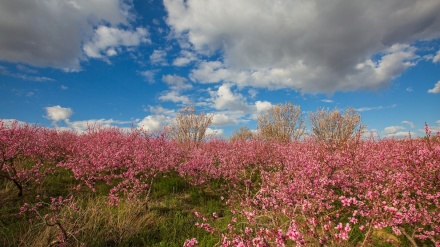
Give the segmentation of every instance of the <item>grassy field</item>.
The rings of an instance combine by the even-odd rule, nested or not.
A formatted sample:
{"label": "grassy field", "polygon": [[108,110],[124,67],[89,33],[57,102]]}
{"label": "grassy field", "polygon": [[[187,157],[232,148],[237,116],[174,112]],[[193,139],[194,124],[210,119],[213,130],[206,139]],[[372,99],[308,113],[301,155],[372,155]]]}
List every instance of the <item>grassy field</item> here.
{"label": "grassy field", "polygon": [[[220,194],[211,188],[218,188],[219,186],[213,183],[209,188],[203,188],[192,186],[175,174],[163,174],[155,180],[148,201],[143,203],[123,202],[116,206],[109,205],[107,196],[108,192],[108,186],[101,184],[97,186],[97,192],[93,193],[87,189],[75,191],[70,187],[74,185],[67,175],[54,177],[47,182],[35,188],[36,193],[42,195],[44,201],[44,195],[57,195],[65,196],[73,192],[77,194],[74,200],[78,207],[80,213],[66,212],[75,218],[65,220],[63,225],[69,233],[76,233],[74,244],[80,246],[82,242],[88,246],[182,246],[185,240],[194,237],[198,239],[200,246],[213,246],[220,241],[216,235],[211,234],[195,226],[196,220],[194,212],[206,213],[219,212],[220,216],[216,221],[216,227],[225,227],[230,218],[226,205],[220,198]],[[18,210],[24,202],[35,201],[34,194],[25,194],[21,197],[16,196],[16,189],[12,183],[2,180],[0,195],[0,246],[48,246],[53,243],[60,231],[57,226],[48,226],[43,221],[33,220],[29,223],[30,215],[18,215]],[[50,210],[42,208],[40,214],[50,213]]]}
{"label": "grassy field", "polygon": [[[231,219],[229,208],[221,198],[224,194],[218,181],[212,182],[207,186],[202,187],[192,186],[176,174],[168,173],[159,175],[154,183],[147,202],[139,202],[123,201],[116,206],[109,205],[107,197],[109,186],[102,184],[96,185],[96,193],[86,188],[77,190],[73,189],[74,184],[68,175],[53,177],[33,190],[42,197],[44,202],[46,195],[56,195],[65,196],[69,194],[76,193],[74,201],[78,207],[79,213],[71,212],[67,209],[63,211],[70,217],[62,220],[63,226],[72,238],[70,244],[66,246],[164,246],[183,246],[186,239],[197,238],[199,246],[219,246],[220,238],[219,234],[212,234],[195,226],[198,220],[194,213],[199,212],[205,215],[211,215],[214,211],[219,215],[218,219],[209,219],[213,228],[218,229],[226,229]],[[11,182],[2,181],[0,193],[0,246],[65,246],[55,242],[61,230],[56,226],[50,226],[28,214],[18,215],[18,209],[25,202],[36,201],[33,194],[26,193],[21,197],[16,196],[16,189]],[[398,238],[391,234],[391,229],[386,228],[373,232],[372,246],[411,246],[404,238]],[[351,235],[351,240],[362,239],[362,233],[358,232]],[[42,208],[40,214],[51,213],[50,209]],[[386,242],[392,239],[394,244]]]}

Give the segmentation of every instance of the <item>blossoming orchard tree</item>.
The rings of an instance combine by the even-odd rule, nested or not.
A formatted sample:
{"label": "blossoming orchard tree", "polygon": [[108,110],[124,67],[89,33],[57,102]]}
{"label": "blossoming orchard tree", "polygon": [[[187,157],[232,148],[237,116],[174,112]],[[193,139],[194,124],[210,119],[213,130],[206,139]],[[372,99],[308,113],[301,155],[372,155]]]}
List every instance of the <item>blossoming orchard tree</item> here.
{"label": "blossoming orchard tree", "polygon": [[67,150],[64,144],[68,144],[71,139],[75,137],[71,132],[58,132],[54,130],[15,121],[8,126],[6,123],[0,120],[0,177],[14,183],[18,191],[18,195],[22,196],[26,188],[30,188],[35,185],[41,183],[47,175],[53,173],[56,169],[54,165],[65,158],[67,154]]}
{"label": "blossoming orchard tree", "polygon": [[191,149],[191,148],[199,145],[207,137],[206,132],[213,119],[213,115],[203,113],[197,114],[195,109],[192,105],[181,109],[177,115],[174,123],[169,126],[166,130],[170,134],[172,139],[177,142]]}
{"label": "blossoming orchard tree", "polygon": [[303,114],[301,111],[300,106],[295,105],[291,103],[284,104],[279,104],[271,107],[267,112],[260,115],[257,120],[258,122],[258,133],[260,139],[267,140],[286,142],[293,140],[299,140],[304,133],[304,122],[302,118]]}
{"label": "blossoming orchard tree", "polygon": [[311,130],[313,135],[317,140],[322,141],[330,145],[334,145],[338,146],[343,144],[358,134],[361,134],[365,127],[361,123],[361,118],[360,114],[356,112],[353,108],[347,108],[342,114],[340,110],[336,109],[332,111],[329,110],[319,109],[315,112],[309,114],[309,118],[311,125]]}
{"label": "blossoming orchard tree", "polygon": [[[81,134],[67,133],[45,128],[15,123],[10,126],[0,121],[1,193],[9,192],[9,201],[0,196],[0,203],[21,214],[20,218],[0,222],[0,235],[4,236],[12,221],[19,221],[24,231],[35,232],[35,226],[48,227],[60,233],[54,243],[89,243],[83,225],[91,211],[88,207],[100,197],[106,196],[106,204],[113,206],[142,205],[144,214],[154,218],[153,203],[160,203],[165,198],[151,197],[155,185],[163,185],[164,180],[176,181],[176,176],[188,182],[192,189],[197,188],[208,192],[204,196],[224,198],[224,212],[207,212],[210,208],[195,204],[185,209],[195,214],[194,228],[202,228],[221,246],[382,246],[387,243],[393,246],[440,246],[440,133],[434,135],[426,124],[426,138],[373,140],[348,137],[345,145],[328,148],[328,144],[318,138],[307,138],[292,142],[283,139],[258,139],[229,141],[217,139],[202,141],[212,117],[203,114],[197,115],[193,109],[185,109],[178,117],[182,126],[176,125],[175,141],[170,141],[165,134],[155,135],[135,129],[129,131],[116,128],[92,128]],[[183,233],[187,241],[181,240],[180,246],[213,246],[203,242],[205,236]],[[32,218],[44,224],[33,225],[32,231],[28,231],[28,220]],[[32,190],[33,185],[43,186],[50,194],[37,195],[44,189]],[[280,119],[285,116],[282,109],[273,119]],[[1,218],[7,212],[0,206]],[[147,239],[150,234],[135,236]],[[11,246],[24,246],[21,242]],[[192,148],[181,147],[188,143]],[[77,203],[87,199],[87,204]],[[17,209],[17,201],[23,206]],[[53,183],[60,185],[54,189]],[[52,237],[44,237],[48,242]],[[140,217],[138,211],[134,218]]]}
{"label": "blossoming orchard tree", "polygon": [[245,126],[243,126],[238,129],[234,130],[232,135],[230,138],[231,141],[250,140],[251,140],[254,138],[254,134],[252,131],[252,130]]}

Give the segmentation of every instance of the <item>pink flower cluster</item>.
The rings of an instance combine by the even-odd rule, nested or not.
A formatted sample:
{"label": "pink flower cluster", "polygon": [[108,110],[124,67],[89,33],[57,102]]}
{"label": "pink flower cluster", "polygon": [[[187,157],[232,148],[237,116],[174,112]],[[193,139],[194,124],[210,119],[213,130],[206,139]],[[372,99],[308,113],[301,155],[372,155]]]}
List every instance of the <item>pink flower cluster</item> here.
{"label": "pink flower cluster", "polygon": [[[426,125],[427,137],[417,139],[353,140],[335,148],[312,138],[290,143],[279,143],[268,141],[239,141],[211,140],[191,149],[183,149],[168,139],[166,134],[154,135],[135,129],[128,131],[115,128],[92,128],[84,134],[57,131],[34,126],[14,124],[9,127],[0,121],[0,142],[1,176],[15,184],[20,193],[31,187],[26,185],[42,182],[48,176],[63,170],[69,172],[78,184],[94,190],[96,183],[106,183],[111,186],[109,196],[113,204],[125,199],[137,204],[138,199],[147,197],[156,177],[169,173],[178,174],[194,186],[208,186],[211,181],[222,181],[222,197],[229,208],[232,219],[226,229],[217,229],[208,221],[217,219],[217,213],[204,218],[199,212],[197,217],[203,219],[197,226],[219,236],[221,246],[292,246],[337,245],[343,242],[350,242],[353,229],[360,229],[362,236],[360,245],[368,242],[375,228],[390,228],[394,235],[427,245],[438,243],[440,234],[440,140],[439,136],[430,136],[430,128]],[[198,240],[192,239],[185,242],[186,246],[195,246]]]}

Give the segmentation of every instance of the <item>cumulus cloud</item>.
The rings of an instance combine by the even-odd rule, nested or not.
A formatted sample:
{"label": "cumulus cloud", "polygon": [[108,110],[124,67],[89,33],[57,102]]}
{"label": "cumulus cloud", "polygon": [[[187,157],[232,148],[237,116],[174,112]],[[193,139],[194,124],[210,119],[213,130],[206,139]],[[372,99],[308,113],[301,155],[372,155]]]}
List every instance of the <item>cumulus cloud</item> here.
{"label": "cumulus cloud", "polygon": [[1,122],[8,128],[12,127],[14,123],[16,123],[20,125],[26,124],[26,122],[15,120],[17,119],[0,119]]}
{"label": "cumulus cloud", "polygon": [[[419,136],[418,133],[411,131],[407,131],[405,127],[401,126],[390,126],[384,128],[383,133],[387,138],[396,138],[400,139],[405,138],[410,136],[413,137],[417,137]],[[413,128],[414,124],[413,126],[412,122],[406,121],[402,121],[402,123],[407,124],[412,128]]]}
{"label": "cumulus cloud", "polygon": [[93,127],[98,127],[96,126],[103,127],[115,127],[113,126],[121,127],[127,124],[131,124],[131,122],[126,121],[122,121],[111,119],[90,119],[88,120],[72,121],[66,120],[67,127],[61,127],[58,129],[70,130],[77,131],[75,132],[81,133],[86,132],[88,128]]}
{"label": "cumulus cloud", "polygon": [[236,118],[231,116],[224,113],[215,113],[213,116],[212,125],[215,126],[228,126],[235,125],[237,124],[237,120]]}
{"label": "cumulus cloud", "polygon": [[154,50],[152,55],[150,55],[150,62],[155,65],[167,65],[167,61],[166,58],[167,54],[166,51],[162,50]]}
{"label": "cumulus cloud", "polygon": [[176,103],[189,104],[190,102],[190,100],[188,96],[182,95],[177,91],[164,91],[159,97],[160,100],[164,101],[168,101]]}
{"label": "cumulus cloud", "polygon": [[351,70],[345,74],[336,71],[332,71],[330,67],[326,66],[320,66],[312,68],[306,65],[301,61],[296,61],[286,67],[276,67],[269,65],[265,67],[250,69],[242,69],[232,66],[228,66],[224,63],[220,61],[206,61],[200,62],[196,68],[191,71],[190,76],[191,79],[200,83],[211,83],[224,82],[235,83],[241,86],[249,86],[273,89],[290,88],[308,93],[321,92],[332,93],[338,90],[349,91],[364,89],[375,90],[390,84],[391,80],[397,77],[408,68],[416,64],[415,59],[419,57],[415,53],[415,48],[404,44],[396,44],[382,52],[380,61],[374,61],[369,58],[361,63],[355,64]]}
{"label": "cumulus cloud", "polygon": [[250,108],[245,101],[245,99],[241,94],[232,92],[231,89],[231,85],[227,84],[224,84],[219,87],[217,91],[212,91],[211,94],[213,104],[213,108],[219,110],[240,111],[245,112],[249,112]]}
{"label": "cumulus cloud", "polygon": [[400,123],[405,124],[407,124],[410,128],[414,128],[415,127],[414,123],[406,120],[405,120]]}
{"label": "cumulus cloud", "polygon": [[257,96],[258,92],[258,91],[252,88],[248,90],[248,93],[251,98],[255,98]]}
{"label": "cumulus cloud", "polygon": [[192,88],[192,85],[187,83],[187,79],[183,77],[176,75],[163,75],[161,80],[167,84],[168,84],[169,88],[173,90],[178,91],[187,90]]}
{"label": "cumulus cloud", "polygon": [[224,131],[223,129],[217,129],[207,128],[205,134],[207,135],[205,136],[212,137],[221,137],[223,135]]}
{"label": "cumulus cloud", "polygon": [[166,83],[169,87],[170,90],[162,92],[162,93],[159,97],[160,100],[165,101],[170,101],[176,103],[188,104],[191,102],[188,96],[181,95],[181,92],[192,88],[192,85],[187,83],[187,79],[183,77],[176,75],[163,75],[162,77],[162,81]]}
{"label": "cumulus cloud", "polygon": [[171,123],[172,119],[167,116],[163,115],[149,115],[143,119],[138,123],[138,127],[148,131],[151,132],[161,131],[165,128],[164,127]]}
{"label": "cumulus cloud", "polygon": [[253,115],[252,113],[252,118],[256,120],[261,114],[265,114],[267,111],[273,107],[273,105],[271,102],[267,101],[256,101],[253,108],[254,110]]}
{"label": "cumulus cloud", "polygon": [[101,25],[95,31],[93,38],[83,46],[83,50],[88,57],[95,58],[104,58],[114,56],[118,54],[117,50],[121,47],[126,47],[137,46],[141,43],[150,42],[148,37],[149,35],[148,31],[144,28],[138,28],[133,31],[121,29],[113,27],[109,27]]}
{"label": "cumulus cloud", "polygon": [[256,109],[258,113],[260,113],[268,111],[273,106],[270,102],[266,101],[256,101],[255,104]]}
{"label": "cumulus cloud", "polygon": [[203,61],[198,64],[197,69],[192,69],[190,76],[193,81],[197,81],[201,83],[214,83],[224,81],[235,81],[236,75],[231,71],[227,69],[221,61]]}
{"label": "cumulus cloud", "polygon": [[143,71],[137,72],[143,77],[144,77],[145,80],[149,82],[153,82],[155,81],[154,76],[155,78],[156,71],[152,70],[145,70],[147,71]]}
{"label": "cumulus cloud", "polygon": [[70,108],[66,108],[62,107],[59,105],[56,106],[48,107],[45,108],[46,112],[46,116],[47,118],[56,122],[63,120],[68,120],[71,115],[73,114],[73,110]]}
{"label": "cumulus cloud", "polygon": [[389,134],[386,135],[387,138],[393,138],[402,139],[410,136],[413,137],[418,137],[419,135],[417,133],[409,131],[399,131],[401,132],[397,132]]}
{"label": "cumulus cloud", "polygon": [[187,66],[189,64],[193,61],[196,61],[197,59],[196,55],[193,52],[185,50],[183,50],[180,52],[180,56],[173,61],[173,65],[179,67]]}
{"label": "cumulus cloud", "polygon": [[271,88],[290,88],[306,92],[323,92],[330,93],[340,90],[345,91],[365,89],[374,90],[388,86],[392,80],[417,63],[418,59],[415,48],[411,45],[414,41],[440,38],[440,2],[436,0],[410,1],[391,0],[386,2],[374,0],[363,3],[349,0],[335,1],[299,1],[281,0],[276,2],[247,0],[240,1],[226,0],[221,2],[196,0],[192,1],[172,0],[163,0],[168,14],[166,21],[177,38],[191,44],[195,52],[202,54],[213,54],[219,51],[222,56],[220,61],[205,61],[200,63],[196,69],[191,72],[191,78],[201,83],[232,82],[244,86]]}
{"label": "cumulus cloud", "polygon": [[428,93],[432,93],[435,94],[440,93],[440,81],[438,81],[434,86],[434,88],[428,90]]}
{"label": "cumulus cloud", "polygon": [[389,134],[394,134],[398,132],[399,130],[403,130],[406,129],[402,126],[390,126],[385,128],[384,129],[384,133],[388,135]]}
{"label": "cumulus cloud", "polygon": [[433,62],[436,63],[440,61],[440,49],[432,59]]}
{"label": "cumulus cloud", "polygon": [[165,108],[159,105],[157,106],[148,106],[148,110],[144,110],[149,112],[155,115],[163,115],[170,116],[174,117],[175,115],[175,110]]}
{"label": "cumulus cloud", "polygon": [[[52,67],[71,71],[80,69],[80,63],[84,56],[82,45],[91,42],[90,48],[85,47],[89,55],[94,56],[114,55],[117,51],[117,46],[122,45],[125,39],[119,39],[119,43],[106,43],[99,30],[114,31],[123,36],[124,32],[118,29],[104,28],[93,30],[98,24],[106,23],[110,26],[128,26],[130,20],[134,18],[131,13],[131,6],[126,3],[129,1],[113,0],[78,0],[60,1],[42,0],[38,1],[20,0],[0,1],[0,60],[16,63],[24,63],[39,67]],[[142,29],[136,29],[135,34],[145,38],[146,32]]]}
{"label": "cumulus cloud", "polygon": [[170,124],[174,121],[176,113],[175,110],[165,108],[159,105],[157,106],[148,106],[147,110],[150,114],[138,122],[137,125],[138,127],[151,132],[161,131],[165,128],[164,127]]}

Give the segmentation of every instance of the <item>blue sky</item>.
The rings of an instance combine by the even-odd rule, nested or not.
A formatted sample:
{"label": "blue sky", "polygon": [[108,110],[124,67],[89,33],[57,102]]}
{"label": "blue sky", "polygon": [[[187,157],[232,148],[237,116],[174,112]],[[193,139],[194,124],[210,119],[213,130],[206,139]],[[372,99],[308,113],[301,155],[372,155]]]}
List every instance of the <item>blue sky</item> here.
{"label": "blue sky", "polygon": [[194,105],[198,111],[214,114],[212,129],[220,136],[228,137],[234,129],[245,126],[256,130],[256,116],[275,104],[289,102],[300,106],[305,115],[319,108],[356,108],[369,129],[382,137],[401,137],[407,135],[424,136],[423,127],[426,121],[434,131],[440,131],[440,14],[440,2],[436,0],[413,1],[387,0],[355,1],[351,0],[305,1],[224,0],[220,1],[184,0],[105,0],[5,0],[0,3],[0,118],[6,121],[17,120],[51,127],[66,128],[82,131],[90,124],[99,123],[105,126],[140,127],[156,132],[171,123],[177,111],[184,106]]}

